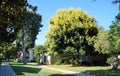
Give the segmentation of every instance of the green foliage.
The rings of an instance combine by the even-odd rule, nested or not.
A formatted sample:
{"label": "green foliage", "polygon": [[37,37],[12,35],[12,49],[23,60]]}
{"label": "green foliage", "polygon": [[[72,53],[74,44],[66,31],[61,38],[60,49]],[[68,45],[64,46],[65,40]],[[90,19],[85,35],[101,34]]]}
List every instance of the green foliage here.
{"label": "green foliage", "polygon": [[16,42],[18,43],[22,42],[23,38],[25,39],[25,44],[26,48],[33,48],[35,44],[36,37],[38,33],[39,31],[40,33],[40,28],[42,27],[41,23],[41,19],[42,19],[41,15],[38,14],[33,12],[27,12],[26,15],[25,19],[23,21],[27,22],[26,23],[24,27],[19,30]]}
{"label": "green foliage", "polygon": [[120,47],[120,17],[119,19],[120,15],[120,14],[118,14],[115,19],[115,21],[113,21],[112,25],[110,27],[109,34],[110,48],[110,53],[112,54],[116,54],[120,53],[120,49],[119,51]]}
{"label": "green foliage", "polygon": [[112,56],[106,59],[108,60],[106,62],[111,65],[113,65],[115,56]]}
{"label": "green foliage", "polygon": [[15,44],[5,44],[2,46],[0,46],[1,49],[2,47],[1,51],[2,57],[5,59],[16,58],[17,57],[16,53],[17,55],[17,51],[19,51],[16,46]]}
{"label": "green foliage", "polygon": [[64,49],[64,54],[67,55],[68,54],[70,56],[74,54],[75,52],[75,48],[73,47],[67,46],[69,47],[66,47],[65,51]]}
{"label": "green foliage", "polygon": [[37,65],[38,64],[40,63],[40,55],[37,55],[36,58]]}
{"label": "green foliage", "polygon": [[[2,48],[1,47],[0,45],[0,51],[1,53],[1,50],[5,58],[8,57],[9,59],[9,55],[11,55],[13,51],[13,49],[11,53],[9,49],[9,53],[5,53],[7,52],[9,47],[7,45],[3,45],[4,44],[9,44],[16,40],[17,43],[15,44],[19,47],[21,43],[22,43],[23,56],[23,60],[25,63],[25,50],[29,48],[33,48],[35,44],[36,35],[37,35],[40,30],[39,30],[42,25],[41,24],[41,15],[35,13],[37,9],[36,5],[35,7],[31,5],[27,2],[29,0],[0,0],[0,28],[1,29],[0,34],[0,44],[1,46],[2,44]],[[21,32],[20,35],[19,33],[20,32]],[[18,34],[19,34],[19,36],[17,36]],[[17,38],[18,40],[15,39]],[[26,44],[25,42],[26,39]],[[23,42],[21,42],[22,40]],[[6,49],[7,47],[7,51]]]}
{"label": "green foliage", "polygon": [[18,58],[14,61],[16,62],[20,62],[20,59]]}
{"label": "green foliage", "polygon": [[[46,35],[47,40],[46,41],[45,45],[46,45],[48,50],[48,54],[53,54],[53,55],[62,53],[62,54],[66,52],[66,51],[69,52],[79,52],[80,49],[84,49],[82,50],[87,52],[84,53],[88,54],[91,53],[92,50],[94,50],[93,43],[94,45],[94,39],[97,33],[96,22],[94,18],[90,16],[89,16],[84,12],[80,9],[76,9],[70,8],[72,9],[62,10],[58,11],[55,16],[50,19],[50,25],[49,30]],[[68,46],[73,48],[75,49],[74,51],[68,50],[70,51],[66,50],[65,52],[65,50]]]}
{"label": "green foliage", "polygon": [[28,8],[32,10],[30,11],[35,11],[36,9],[36,7],[34,7],[27,2],[27,0],[0,0],[0,31],[1,29],[0,34],[0,43],[10,42],[8,43],[10,43],[14,41],[16,37],[16,35],[19,30],[19,28],[20,30],[23,25],[24,27],[23,23],[24,24],[23,20],[26,15],[24,14],[27,12]]}
{"label": "green foliage", "polygon": [[17,37],[16,42],[17,44],[21,44],[23,53],[23,61],[26,61],[25,57],[26,58],[24,54],[26,53],[24,52],[30,48],[33,48],[35,44],[35,42],[37,35],[40,30],[40,27],[42,27],[41,23],[41,19],[42,19],[41,15],[37,14],[38,13],[28,11],[26,14],[26,15],[23,20],[24,24],[25,23],[23,27],[21,28],[17,34],[18,34]]}
{"label": "green foliage", "polygon": [[79,50],[79,51],[81,55],[85,55],[85,51],[82,49]]}
{"label": "green foliage", "polygon": [[39,46],[35,46],[34,49],[34,55],[36,58],[37,63],[41,62],[40,61],[40,54],[45,54],[47,50],[46,51],[46,47],[42,45],[37,45]]}
{"label": "green foliage", "polygon": [[98,33],[96,38],[94,42],[95,51],[98,51],[99,53],[108,54],[110,49],[110,44],[109,39],[108,32],[103,30],[102,27],[98,27]]}
{"label": "green foliage", "polygon": [[56,63],[55,64],[55,65],[59,65],[62,64],[62,59],[57,59]]}

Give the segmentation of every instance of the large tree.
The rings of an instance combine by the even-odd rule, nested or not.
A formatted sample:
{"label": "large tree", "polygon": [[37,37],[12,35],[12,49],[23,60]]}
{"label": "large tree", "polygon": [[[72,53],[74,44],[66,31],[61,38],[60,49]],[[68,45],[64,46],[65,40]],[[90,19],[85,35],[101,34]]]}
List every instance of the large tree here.
{"label": "large tree", "polygon": [[75,57],[76,58],[77,55],[84,54],[91,54],[94,49],[93,45],[94,43],[94,37],[95,37],[97,33],[96,22],[94,18],[90,16],[88,16],[85,12],[80,9],[76,9],[70,8],[72,9],[62,10],[58,11],[55,16],[53,16],[50,20],[50,25],[49,30],[46,35],[47,40],[46,41],[45,45],[46,45],[48,49],[48,53],[54,55],[59,54],[63,54],[67,55],[69,52],[69,57],[71,54],[73,61]]}
{"label": "large tree", "polygon": [[0,43],[11,42],[13,42],[15,39],[17,33],[19,29],[23,26],[25,26],[22,24],[24,24],[23,20],[26,12],[27,12],[28,8],[32,9],[32,11],[35,11],[36,9],[36,7],[31,6],[33,5],[28,4],[27,0],[0,0]]}
{"label": "large tree", "polygon": [[[28,15],[31,15],[29,11],[28,13],[28,10],[35,13],[35,12],[37,9],[36,5],[35,7],[34,7],[27,2],[29,0],[0,0],[0,45],[4,44],[8,44],[13,42],[13,40],[14,42],[20,29],[23,29],[21,28],[26,27],[26,25],[27,21],[24,20],[29,20],[26,18],[29,18]],[[36,25],[35,23],[38,21],[35,21],[37,18],[41,21],[41,17],[39,16],[37,16],[33,23]],[[33,20],[36,15],[33,16],[32,14],[33,18]],[[24,48],[23,46],[23,50],[25,50],[25,46]],[[32,40],[30,41],[32,41],[36,40],[34,39]],[[38,24],[40,24],[39,21]],[[30,25],[29,27],[31,27]],[[24,44],[22,45],[24,46]],[[39,27],[38,28],[39,30]],[[34,46],[34,43],[33,44]]]}
{"label": "large tree", "polygon": [[27,12],[25,18],[23,20],[25,23],[25,25],[20,29],[18,33],[18,37],[16,41],[17,44],[20,44],[21,42],[23,54],[23,61],[25,61],[25,55],[24,57],[25,53],[25,50],[31,48],[33,48],[34,47],[36,38],[38,33],[39,33],[40,29],[40,27],[42,27],[41,23],[41,19],[42,19],[41,15],[38,14],[34,12]]}

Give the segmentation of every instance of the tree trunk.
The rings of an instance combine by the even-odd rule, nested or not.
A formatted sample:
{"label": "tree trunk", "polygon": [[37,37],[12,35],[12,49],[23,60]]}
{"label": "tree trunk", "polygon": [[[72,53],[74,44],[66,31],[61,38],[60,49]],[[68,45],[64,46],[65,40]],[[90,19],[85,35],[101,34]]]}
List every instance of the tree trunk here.
{"label": "tree trunk", "polygon": [[22,60],[23,64],[26,64],[27,63],[26,59],[25,46],[25,36],[24,31],[23,29],[23,33],[22,44],[22,49],[23,55]]}
{"label": "tree trunk", "polygon": [[72,64],[74,67],[75,63],[75,59],[73,55],[72,57]]}

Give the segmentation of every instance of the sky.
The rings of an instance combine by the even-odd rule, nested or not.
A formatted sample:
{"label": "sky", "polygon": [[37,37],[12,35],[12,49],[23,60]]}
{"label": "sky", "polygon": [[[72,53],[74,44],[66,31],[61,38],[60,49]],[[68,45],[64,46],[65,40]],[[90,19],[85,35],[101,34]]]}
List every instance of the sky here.
{"label": "sky", "polygon": [[111,0],[95,0],[97,1],[89,0],[28,0],[28,3],[33,4],[31,5],[36,6],[38,7],[37,12],[38,13],[41,15],[42,15],[42,22],[43,28],[42,26],[41,30],[37,36],[37,38],[35,42],[36,45],[43,45],[46,39],[45,37],[45,33],[48,31],[49,25],[49,19],[53,16],[55,15],[58,10],[63,9],[75,8],[75,9],[79,8],[86,12],[87,12],[88,15],[93,17],[97,20],[97,24],[100,26],[101,26],[106,30],[110,29],[109,28],[109,27],[117,14],[118,14],[118,5],[116,4],[117,5],[110,3],[113,1]]}

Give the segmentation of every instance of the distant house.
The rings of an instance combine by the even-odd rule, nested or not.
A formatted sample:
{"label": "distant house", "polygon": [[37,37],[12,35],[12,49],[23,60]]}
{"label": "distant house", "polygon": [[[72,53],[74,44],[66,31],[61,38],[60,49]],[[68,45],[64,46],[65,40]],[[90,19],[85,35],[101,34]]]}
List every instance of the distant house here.
{"label": "distant house", "polygon": [[[34,60],[33,50],[34,52],[33,48],[28,49],[28,52],[26,52],[26,58],[27,62],[30,62]],[[17,54],[18,59],[19,57],[20,62],[22,62],[23,54],[23,52],[22,51],[18,51]]]}
{"label": "distant house", "polygon": [[29,62],[33,61],[34,59],[34,57],[33,50],[34,52],[33,48],[29,48],[31,49],[28,49],[29,53],[29,57],[27,58],[29,58]]}
{"label": "distant house", "polygon": [[40,56],[40,64],[46,64],[51,65],[56,63],[57,61],[58,56],[52,56],[48,55],[48,56],[44,54],[40,54],[39,58]]}

